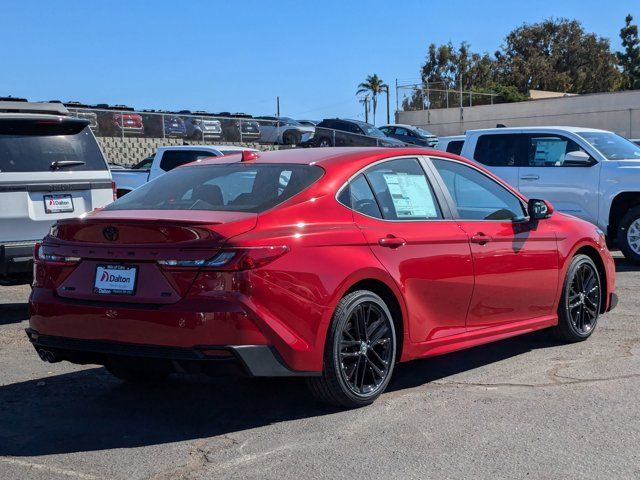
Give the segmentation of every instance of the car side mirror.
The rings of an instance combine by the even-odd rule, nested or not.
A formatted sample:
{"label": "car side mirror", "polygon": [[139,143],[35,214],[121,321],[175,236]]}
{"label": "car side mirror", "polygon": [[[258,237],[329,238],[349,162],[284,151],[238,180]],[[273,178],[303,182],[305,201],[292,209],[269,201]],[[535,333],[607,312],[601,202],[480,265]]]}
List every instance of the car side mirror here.
{"label": "car side mirror", "polygon": [[531,221],[535,221],[544,219],[549,218],[553,214],[554,210],[552,204],[544,200],[538,199],[530,199],[528,202],[527,209],[529,217]]}
{"label": "car side mirror", "polygon": [[579,166],[590,166],[593,162],[592,158],[585,152],[581,150],[576,150],[578,151],[567,152],[564,157],[564,164]]}

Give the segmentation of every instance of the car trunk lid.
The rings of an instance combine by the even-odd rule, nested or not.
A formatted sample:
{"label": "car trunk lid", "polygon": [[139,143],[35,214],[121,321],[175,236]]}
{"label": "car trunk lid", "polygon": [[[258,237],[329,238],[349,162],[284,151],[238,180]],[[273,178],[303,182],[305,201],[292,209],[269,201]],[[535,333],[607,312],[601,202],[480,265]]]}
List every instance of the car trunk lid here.
{"label": "car trunk lid", "polygon": [[172,211],[154,211],[155,219],[144,218],[140,214],[149,212],[121,211],[109,211],[96,214],[82,220],[61,222],[55,226],[43,246],[48,254],[79,260],[68,276],[57,276],[52,286],[61,297],[83,300],[125,303],[160,304],[175,303],[186,295],[198,272],[198,268],[174,269],[163,269],[158,262],[169,260],[201,260],[213,257],[229,238],[254,229],[258,214],[239,212],[190,212],[189,220],[184,219],[184,212]]}

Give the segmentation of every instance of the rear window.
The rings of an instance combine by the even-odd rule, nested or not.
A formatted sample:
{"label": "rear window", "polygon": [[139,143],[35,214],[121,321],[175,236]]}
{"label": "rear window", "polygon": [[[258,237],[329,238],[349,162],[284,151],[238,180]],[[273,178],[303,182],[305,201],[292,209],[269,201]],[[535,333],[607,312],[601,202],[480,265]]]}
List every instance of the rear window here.
{"label": "rear window", "polygon": [[215,156],[213,153],[201,150],[168,150],[163,153],[160,164],[160,168],[165,171],[169,171],[180,166],[205,158]]}
{"label": "rear window", "polygon": [[0,121],[0,172],[32,172],[53,171],[57,169],[86,171],[91,170],[107,170],[107,165],[98,146],[97,142],[86,121],[70,120],[59,122],[7,119]]}
{"label": "rear window", "polygon": [[450,142],[449,142],[446,148],[446,152],[452,153],[457,155],[461,155],[460,154],[463,148],[464,140],[455,140]]}
{"label": "rear window", "polygon": [[249,212],[260,213],[281,203],[307,188],[322,176],[323,170],[316,166],[292,164],[234,164],[230,165],[207,165],[189,166],[174,170],[144,185],[109,205],[105,210],[200,210]]}
{"label": "rear window", "polygon": [[488,166],[504,167],[509,166],[523,166],[527,164],[528,154],[525,135],[519,134],[490,134],[488,135],[481,135],[478,139],[474,154],[474,160]]}

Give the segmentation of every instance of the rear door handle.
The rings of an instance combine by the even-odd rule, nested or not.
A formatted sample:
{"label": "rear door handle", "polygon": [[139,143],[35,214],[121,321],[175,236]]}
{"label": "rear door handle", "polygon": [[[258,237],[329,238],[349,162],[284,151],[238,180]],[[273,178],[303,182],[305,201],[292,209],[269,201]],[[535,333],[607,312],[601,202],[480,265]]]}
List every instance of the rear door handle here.
{"label": "rear door handle", "polygon": [[385,237],[379,239],[378,244],[382,247],[392,248],[393,249],[398,248],[406,244],[406,239],[398,237],[390,234]]}
{"label": "rear door handle", "polygon": [[524,175],[520,177],[520,180],[531,181],[535,180],[539,180],[539,175],[535,175],[531,174],[533,175]]}
{"label": "rear door handle", "polygon": [[493,240],[491,236],[486,235],[480,232],[472,236],[470,239],[471,242],[476,244],[483,245],[492,241]]}

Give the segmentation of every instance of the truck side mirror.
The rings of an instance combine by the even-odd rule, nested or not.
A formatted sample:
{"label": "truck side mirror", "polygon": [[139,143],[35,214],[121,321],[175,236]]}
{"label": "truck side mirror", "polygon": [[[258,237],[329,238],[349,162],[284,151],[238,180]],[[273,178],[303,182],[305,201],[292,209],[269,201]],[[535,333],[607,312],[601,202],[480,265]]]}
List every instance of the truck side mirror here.
{"label": "truck side mirror", "polygon": [[552,215],[554,210],[552,204],[544,200],[538,199],[530,199],[528,202],[527,209],[529,217],[531,221],[535,221],[548,218]]}
{"label": "truck side mirror", "polygon": [[576,150],[578,151],[566,152],[564,159],[564,164],[579,166],[587,166],[592,165],[593,159],[585,152],[581,150]]}

